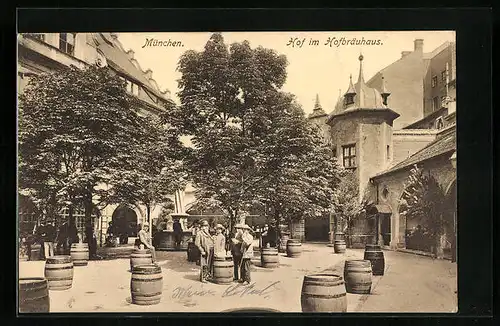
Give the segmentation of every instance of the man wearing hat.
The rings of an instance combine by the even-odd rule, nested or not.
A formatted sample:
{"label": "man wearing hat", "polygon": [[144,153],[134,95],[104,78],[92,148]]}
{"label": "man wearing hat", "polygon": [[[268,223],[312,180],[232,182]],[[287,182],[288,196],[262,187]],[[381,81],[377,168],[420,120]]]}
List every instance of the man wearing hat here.
{"label": "man wearing hat", "polygon": [[199,250],[201,255],[200,260],[200,282],[206,282],[206,280],[212,276],[212,272],[214,251],[214,241],[212,237],[209,232],[209,224],[207,220],[203,220],[201,223],[201,230],[196,234],[195,243],[196,246]]}
{"label": "man wearing hat", "polygon": [[149,231],[149,223],[144,221],[142,229],[138,232],[138,237],[140,241],[140,245],[145,246],[143,247],[151,250],[152,258],[153,262],[157,261],[156,260],[155,253],[155,249],[153,245],[152,244],[151,237]]}
{"label": "man wearing hat", "polygon": [[235,227],[237,231],[234,239],[233,237],[233,244],[241,246],[240,253],[241,260],[237,262],[235,261],[235,272],[237,267],[241,272],[238,279],[236,272],[235,277],[239,282],[244,283],[250,284],[251,280],[250,269],[251,263],[251,259],[253,256],[253,237],[250,233],[251,229],[248,225],[244,224],[237,224]]}
{"label": "man wearing hat", "polygon": [[224,226],[220,224],[216,224],[215,228],[216,232],[217,233],[213,236],[214,240],[214,257],[223,258],[227,257],[226,256],[225,243],[226,239],[223,233],[224,229],[225,230]]}

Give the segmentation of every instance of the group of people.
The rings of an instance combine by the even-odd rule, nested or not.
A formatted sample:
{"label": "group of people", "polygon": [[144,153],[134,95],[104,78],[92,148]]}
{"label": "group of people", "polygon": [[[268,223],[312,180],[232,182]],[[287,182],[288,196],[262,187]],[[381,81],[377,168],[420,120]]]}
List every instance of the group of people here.
{"label": "group of people", "polygon": [[230,249],[231,255],[228,255],[226,242],[225,229],[224,225],[218,224],[215,227],[215,235],[211,235],[209,230],[210,226],[207,220],[203,220],[200,225],[200,230],[196,230],[195,240],[194,242],[200,253],[200,281],[205,282],[213,278],[214,264],[214,260],[217,258],[227,259],[225,258],[232,256],[234,267],[234,281],[242,283],[251,283],[251,259],[253,256],[253,237],[250,233],[251,229],[248,225],[238,224],[235,227],[235,233],[230,242]]}
{"label": "group of people", "polygon": [[[44,259],[59,254],[70,255],[71,245],[80,241],[80,236],[75,225],[70,226],[67,220],[64,222],[57,228],[54,220],[41,220],[39,225],[34,227],[33,234],[25,240],[25,243],[29,260]],[[89,246],[89,255],[91,259],[96,258],[97,242],[92,225],[89,221],[86,226],[85,231],[85,241]],[[40,257],[32,257],[32,246],[35,244],[40,244]]]}

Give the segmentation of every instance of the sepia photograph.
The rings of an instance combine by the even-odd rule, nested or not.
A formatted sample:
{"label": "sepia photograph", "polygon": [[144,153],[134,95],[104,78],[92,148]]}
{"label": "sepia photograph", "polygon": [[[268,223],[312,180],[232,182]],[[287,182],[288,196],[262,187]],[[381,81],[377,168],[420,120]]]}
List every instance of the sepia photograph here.
{"label": "sepia photograph", "polygon": [[456,313],[458,309],[457,265],[456,80],[456,33],[452,30],[407,31],[108,32],[17,33],[17,124],[18,314],[47,313],[368,313]]}

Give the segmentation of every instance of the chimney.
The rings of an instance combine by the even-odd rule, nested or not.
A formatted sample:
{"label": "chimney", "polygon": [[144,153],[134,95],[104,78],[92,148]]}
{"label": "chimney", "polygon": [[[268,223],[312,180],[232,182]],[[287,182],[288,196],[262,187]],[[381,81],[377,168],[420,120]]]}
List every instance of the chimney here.
{"label": "chimney", "polygon": [[126,52],[129,58],[129,59],[133,59],[134,57],[135,52],[132,50],[130,50]]}
{"label": "chimney", "polygon": [[401,58],[403,58],[413,52],[411,51],[402,51],[401,54]]}
{"label": "chimney", "polygon": [[415,39],[414,44],[414,51],[418,51],[423,52],[423,44],[424,40],[422,39]]}
{"label": "chimney", "polygon": [[151,69],[147,69],[145,72],[146,78],[148,79],[152,79],[152,71]]}

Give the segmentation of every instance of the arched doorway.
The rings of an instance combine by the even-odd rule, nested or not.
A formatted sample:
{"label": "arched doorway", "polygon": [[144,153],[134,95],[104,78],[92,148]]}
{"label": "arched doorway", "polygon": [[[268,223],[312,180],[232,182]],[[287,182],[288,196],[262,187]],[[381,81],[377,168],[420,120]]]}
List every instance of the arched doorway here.
{"label": "arched doorway", "polygon": [[133,237],[137,236],[137,231],[138,218],[136,212],[127,205],[123,204],[116,208],[112,215],[112,222],[115,229],[115,233],[122,238]]}

